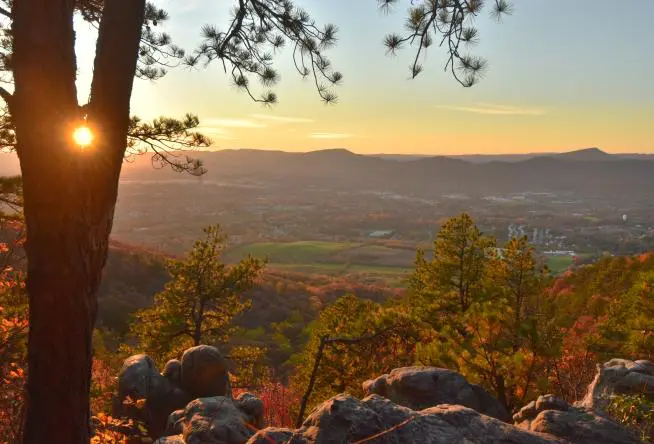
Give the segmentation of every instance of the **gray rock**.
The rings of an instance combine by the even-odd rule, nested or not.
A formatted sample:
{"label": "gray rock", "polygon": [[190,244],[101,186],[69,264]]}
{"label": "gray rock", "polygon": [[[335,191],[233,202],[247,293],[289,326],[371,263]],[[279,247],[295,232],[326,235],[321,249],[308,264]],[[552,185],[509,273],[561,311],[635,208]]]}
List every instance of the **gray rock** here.
{"label": "gray rock", "polygon": [[182,435],[186,444],[243,444],[256,432],[247,426],[247,416],[236,407],[232,399],[223,396],[197,399],[188,404],[184,412]]}
{"label": "gray rock", "polygon": [[152,389],[165,384],[153,360],[148,356],[144,354],[130,356],[124,362],[118,377],[118,396],[122,401],[130,397],[132,400],[145,399]]}
{"label": "gray rock", "polygon": [[162,373],[163,376],[173,383],[181,384],[181,370],[182,368],[180,360],[174,359],[173,360],[169,360],[166,364]]}
{"label": "gray rock", "polygon": [[639,444],[643,442],[631,431],[609,419],[581,409],[572,409],[567,411],[553,410],[546,410],[540,413],[530,424],[528,430],[540,433],[546,433],[562,439],[568,442],[578,444],[594,444],[598,443],[609,444]]}
{"label": "gray rock", "polygon": [[[164,432],[169,415],[174,411],[185,407],[193,398],[182,389],[173,385],[167,378],[160,374],[153,360],[146,355],[142,354],[126,358],[118,378],[119,392],[114,407],[114,416],[128,418],[145,424],[151,437],[157,438]],[[144,404],[140,407],[133,403],[128,401],[128,397],[133,401],[145,400]]]}
{"label": "gray rock", "polygon": [[170,414],[166,427],[165,435],[180,437],[185,444],[243,444],[259,430],[263,422],[263,402],[259,399],[250,394],[243,394],[236,400],[226,397],[213,397],[194,399],[182,410],[178,410]]}
{"label": "gray rock", "polygon": [[596,374],[584,398],[575,405],[603,414],[613,394],[644,394],[654,400],[654,363],[642,360],[638,361],[633,361],[622,359],[613,359],[601,365],[598,364]]}
{"label": "gray rock", "polygon": [[271,443],[279,444],[288,442],[292,438],[293,433],[290,429],[276,428],[267,428],[257,432],[257,433],[248,440],[246,444],[273,444]]}
{"label": "gray rock", "polygon": [[184,410],[180,409],[173,412],[169,415],[163,435],[168,436],[181,435],[183,431]]}
{"label": "gray rock", "polygon": [[222,355],[217,348],[205,345],[200,345],[189,349],[184,352],[181,361],[181,377],[182,387],[195,398],[222,396],[232,397],[231,392],[228,370],[229,363]]}
{"label": "gray rock", "polygon": [[645,360],[638,360],[633,362],[636,364],[631,370],[636,372],[643,373],[651,375],[654,375],[654,362],[649,361]]}
{"label": "gray rock", "polygon": [[468,383],[462,375],[450,370],[431,367],[407,367],[393,370],[388,374],[362,383],[365,395],[376,394],[389,399],[395,403],[416,410],[420,410],[442,404],[453,404],[465,406],[484,414],[507,422],[511,418],[505,408],[482,387]]}
{"label": "gray rock", "polygon": [[607,418],[581,408],[574,408],[565,401],[550,395],[545,395],[523,407],[514,417],[515,423],[520,427],[532,432],[549,434],[570,443],[583,444],[601,443],[614,444],[635,444],[641,442],[631,431]]}
{"label": "gray rock", "polygon": [[249,393],[242,393],[234,402],[238,409],[242,411],[248,417],[248,423],[254,426],[258,429],[261,429],[265,427],[264,420],[264,404],[262,400]]}
{"label": "gray rock", "polygon": [[350,443],[376,436],[370,443],[379,444],[421,443],[428,444],[472,444],[520,443],[529,444],[562,443],[562,441],[550,436],[535,434],[490,417],[480,414],[474,410],[462,406],[442,405],[417,412],[405,407],[397,405],[386,399],[376,395],[369,396],[362,401],[347,395],[340,395],[326,402],[313,411],[300,429],[294,432],[288,444],[310,443],[315,444]]}

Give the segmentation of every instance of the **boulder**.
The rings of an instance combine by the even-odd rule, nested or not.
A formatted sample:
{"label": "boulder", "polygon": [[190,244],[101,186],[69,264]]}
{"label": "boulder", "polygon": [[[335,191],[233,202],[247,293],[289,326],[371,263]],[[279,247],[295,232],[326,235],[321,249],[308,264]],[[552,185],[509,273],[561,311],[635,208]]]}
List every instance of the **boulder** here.
{"label": "boulder", "polygon": [[[174,411],[185,407],[193,398],[182,389],[173,385],[167,378],[160,374],[153,360],[146,355],[142,354],[129,357],[125,360],[118,378],[118,395],[114,403],[113,416],[127,418],[146,424],[149,433],[154,439],[164,432],[169,415]],[[146,401],[142,404],[138,403],[142,400]]]}
{"label": "boulder", "polygon": [[589,386],[586,396],[575,405],[588,409],[594,410],[602,414],[606,408],[611,396],[615,394],[644,394],[654,400],[654,363],[645,360],[633,361],[622,359],[613,359],[597,367],[597,372],[593,381]]}
{"label": "boulder", "polygon": [[242,393],[234,402],[238,409],[247,416],[247,422],[258,429],[262,429],[264,426],[264,404],[262,400],[249,393]]}
{"label": "boulder", "polygon": [[169,415],[163,435],[166,436],[181,435],[183,431],[184,408],[173,412]]}
{"label": "boulder", "polygon": [[160,444],[175,442],[190,444],[243,444],[258,430],[249,423],[249,416],[238,408],[237,402],[227,397],[219,396],[196,399],[189,403],[182,412],[174,412],[169,419],[167,430],[174,433],[182,431],[172,438],[165,439],[175,439],[171,441],[160,439],[155,443]]}
{"label": "boulder", "polygon": [[550,395],[545,395],[530,403],[514,415],[514,422],[520,427],[532,432],[548,434],[570,443],[581,444],[603,443],[610,444],[636,444],[641,442],[633,432],[611,420],[594,412],[572,406],[565,401]]}
{"label": "boulder", "polygon": [[277,444],[286,443],[290,440],[293,435],[293,431],[289,429],[277,428],[268,428],[259,431],[248,440],[246,444],[270,444],[274,443]]}
{"label": "boulder", "polygon": [[181,363],[178,359],[174,359],[168,361],[164,367],[162,374],[165,377],[172,383],[176,385],[181,385]]}
{"label": "boulder", "polygon": [[221,396],[232,397],[228,372],[229,362],[220,352],[217,348],[205,345],[200,345],[186,350],[183,354],[181,361],[181,384],[183,388],[195,398],[199,398]]}
{"label": "boulder", "polygon": [[[389,400],[376,395],[369,396],[362,401],[347,395],[339,395],[324,403],[312,412],[300,429],[296,430],[286,442],[290,444],[310,443],[315,444],[348,443],[376,437],[369,442],[376,444],[389,444],[420,443],[427,444],[474,443],[478,444],[515,443],[533,444],[564,443],[554,437],[532,433],[501,421],[481,414],[474,410],[462,406],[442,405],[418,412],[393,403]],[[261,443],[253,438],[247,444]],[[260,436],[266,436],[267,430],[260,432]]]}
{"label": "boulder", "polygon": [[383,375],[375,379],[362,383],[365,395],[376,394],[391,400],[395,403],[416,410],[421,410],[441,404],[453,404],[467,407],[485,415],[504,421],[509,421],[510,417],[505,408],[483,388],[477,385],[468,383],[462,375],[454,371],[440,368],[428,367],[407,367],[393,370],[388,374]]}
{"label": "boulder", "polygon": [[144,354],[139,354],[127,358],[124,362],[118,377],[118,396],[120,400],[126,400],[129,396],[132,400],[145,399],[152,390],[159,390],[166,385],[166,380],[160,375],[155,363],[150,357]]}

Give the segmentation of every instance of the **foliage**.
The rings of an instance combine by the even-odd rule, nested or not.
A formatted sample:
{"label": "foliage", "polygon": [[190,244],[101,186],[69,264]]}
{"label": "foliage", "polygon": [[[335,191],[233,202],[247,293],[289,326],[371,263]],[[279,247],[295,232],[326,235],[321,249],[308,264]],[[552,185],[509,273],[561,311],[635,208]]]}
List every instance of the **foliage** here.
{"label": "foliage", "polygon": [[411,278],[411,307],[427,325],[431,326],[433,340],[419,344],[416,356],[418,362],[425,365],[442,365],[457,369],[473,382],[480,383],[492,392],[509,411],[535,397],[539,388],[543,388],[547,381],[543,373],[546,362],[546,352],[541,307],[546,275],[537,269],[532,249],[525,238],[511,239],[502,250],[495,249],[495,240],[484,236],[466,213],[446,221],[435,239],[433,260],[426,261],[423,254],[419,252],[414,274]]}
{"label": "foliage", "polygon": [[24,413],[24,396],[23,392],[26,379],[25,347],[27,328],[27,320],[18,318],[5,318],[3,313],[4,309],[0,305],[0,438],[8,443],[19,442],[21,436]]}
{"label": "foliage", "polygon": [[180,260],[170,259],[166,267],[172,278],[161,293],[157,294],[153,305],[136,313],[137,321],[132,324],[132,333],[140,342],[140,347],[156,359],[162,361],[178,357],[186,348],[203,343],[219,346],[227,345],[234,331],[232,319],[250,306],[251,302],[243,298],[243,293],[252,288],[256,279],[265,265],[265,261],[249,257],[232,266],[228,266],[221,261],[221,253],[224,248],[225,237],[218,225],[205,229],[205,239],[197,241],[186,258]]}
{"label": "foliage", "polygon": [[592,351],[592,344],[597,340],[598,334],[597,322],[591,316],[581,316],[570,328],[560,328],[560,344],[559,354],[551,360],[550,384],[555,394],[571,402],[582,398],[594,376],[596,372],[596,366],[599,359],[596,353]]}
{"label": "foliage", "polygon": [[149,436],[145,425],[141,423],[112,417],[103,413],[100,413],[91,418],[94,430],[94,434],[90,442],[92,444],[113,444],[152,443],[153,441]]}
{"label": "foliage", "polygon": [[409,281],[410,292],[424,304],[429,312],[424,315],[432,318],[431,322],[435,324],[451,319],[450,314],[466,311],[474,301],[484,298],[482,282],[489,250],[495,246],[494,240],[483,235],[468,214],[464,213],[446,221],[435,238],[433,256],[431,260],[426,259],[424,251],[419,250],[416,260],[416,269]]}
{"label": "foliage", "polygon": [[640,438],[645,442],[649,442],[654,439],[654,401],[644,395],[613,395],[607,409],[609,414],[622,424],[632,428],[640,434]]}
{"label": "foliage", "polygon": [[[294,410],[300,401],[299,396],[284,385],[278,382],[268,382],[261,386],[253,389],[248,389],[247,392],[251,393],[263,401],[264,405],[264,423],[269,427],[282,427],[289,428],[293,427],[295,419],[294,414]],[[234,389],[233,392],[234,397],[237,397],[246,390]]]}
{"label": "foliage", "polygon": [[11,209],[10,214],[4,214],[0,211],[0,377],[0,436],[8,442],[18,442],[21,436],[24,411],[24,387],[26,380],[26,346],[28,327],[27,310],[22,275],[18,267],[20,263],[19,250],[22,243],[20,216],[20,180],[16,178],[0,178],[0,204],[4,203]]}
{"label": "foliage", "polygon": [[412,364],[414,348],[420,339],[414,323],[401,308],[386,308],[369,300],[361,299],[351,295],[346,295],[321,312],[317,320],[311,324],[308,330],[309,340],[303,352],[293,360],[297,363],[296,372],[292,379],[292,386],[298,391],[304,391],[311,380],[316,358],[322,341],[328,341],[322,353],[322,359],[315,377],[315,388],[309,400],[309,405],[313,405],[336,394],[346,392],[358,396],[362,395],[361,384],[370,377],[388,372],[394,368]]}

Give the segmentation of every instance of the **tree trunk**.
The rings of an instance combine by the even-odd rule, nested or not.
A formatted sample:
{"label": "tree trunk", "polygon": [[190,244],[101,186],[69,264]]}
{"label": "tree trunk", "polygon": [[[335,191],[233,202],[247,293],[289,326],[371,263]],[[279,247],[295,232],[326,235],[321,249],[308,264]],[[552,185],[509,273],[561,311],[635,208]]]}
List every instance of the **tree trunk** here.
{"label": "tree trunk", "polygon": [[92,94],[88,118],[96,136],[95,144],[83,151],[72,142],[72,130],[84,121],[77,103],[73,21],[75,0],[21,0],[14,3],[13,16],[15,94],[9,105],[15,127],[24,188],[24,207],[27,236],[26,250],[28,261],[27,287],[30,309],[28,357],[27,409],[24,443],[82,444],[90,441],[89,394],[91,378],[91,338],[97,310],[96,294],[106,259],[129,120],[129,106],[144,10],[144,0],[106,0],[99,34]]}

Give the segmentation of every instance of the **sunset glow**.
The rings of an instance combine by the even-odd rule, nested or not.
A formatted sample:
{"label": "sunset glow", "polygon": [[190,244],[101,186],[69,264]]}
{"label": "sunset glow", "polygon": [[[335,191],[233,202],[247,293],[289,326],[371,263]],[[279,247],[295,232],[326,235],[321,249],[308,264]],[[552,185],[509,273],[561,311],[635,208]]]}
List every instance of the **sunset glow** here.
{"label": "sunset glow", "polygon": [[74,130],[73,135],[73,139],[77,145],[83,148],[87,147],[93,142],[94,136],[92,132],[88,127],[84,126],[80,126]]}

